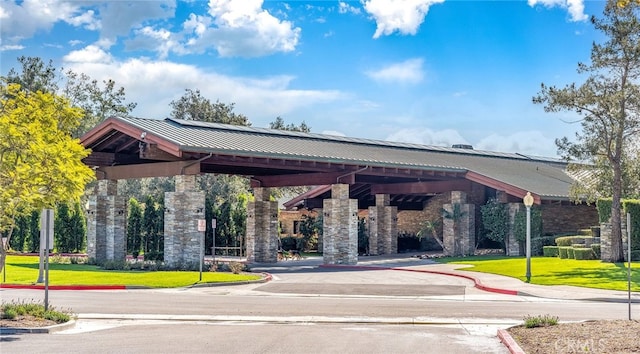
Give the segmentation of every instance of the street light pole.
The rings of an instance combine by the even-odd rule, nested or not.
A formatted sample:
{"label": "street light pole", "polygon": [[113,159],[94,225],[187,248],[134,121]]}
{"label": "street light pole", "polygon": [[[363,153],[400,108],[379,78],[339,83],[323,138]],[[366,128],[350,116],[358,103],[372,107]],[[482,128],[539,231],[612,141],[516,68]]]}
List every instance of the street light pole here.
{"label": "street light pole", "polygon": [[531,279],[531,206],[533,205],[534,199],[530,192],[527,192],[523,199],[524,204],[526,208],[526,282],[529,283]]}

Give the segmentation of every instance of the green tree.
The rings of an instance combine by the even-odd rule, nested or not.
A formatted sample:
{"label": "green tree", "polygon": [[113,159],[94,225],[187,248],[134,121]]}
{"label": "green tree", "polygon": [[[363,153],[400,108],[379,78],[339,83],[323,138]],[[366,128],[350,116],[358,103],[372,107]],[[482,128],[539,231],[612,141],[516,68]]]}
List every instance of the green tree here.
{"label": "green tree", "polygon": [[21,89],[28,92],[34,92],[41,91],[47,93],[54,94],[58,91],[57,78],[57,72],[51,59],[47,64],[40,57],[31,57],[21,56],[16,59],[21,64],[21,71],[18,71],[14,68],[10,69],[6,77],[6,82],[20,85]]}
{"label": "green tree", "polygon": [[21,215],[16,218],[16,224],[10,244],[10,248],[16,251],[20,252],[24,251],[25,244],[28,238],[29,234],[29,215]]}
{"label": "green tree", "polygon": [[31,253],[38,252],[40,247],[40,212],[37,210],[33,210],[29,215],[21,214],[21,216],[27,216],[29,225],[28,228],[29,232],[27,240],[27,250]]}
{"label": "green tree", "polygon": [[501,203],[495,198],[489,199],[485,205],[481,206],[481,214],[483,226],[485,233],[485,237],[493,241],[505,244],[505,240],[507,236],[509,227],[508,212],[505,204]]}
{"label": "green tree", "polygon": [[284,119],[278,116],[275,121],[274,121],[269,124],[269,128],[272,129],[282,130],[289,131],[293,131],[309,133],[311,131],[311,127],[310,127],[303,121],[298,125],[292,124],[294,123],[286,124],[284,121]]}
{"label": "green tree", "polygon": [[72,252],[81,252],[84,250],[86,243],[85,244],[86,236],[86,221],[84,212],[79,201],[76,201],[74,204],[70,222],[70,231],[72,235]]}
{"label": "green tree", "polygon": [[127,252],[133,255],[134,259],[138,256],[141,249],[142,237],[143,216],[142,209],[139,203],[134,197],[129,200],[129,213],[127,223]]}
{"label": "green tree", "polygon": [[66,202],[62,202],[57,205],[55,212],[54,227],[54,242],[57,252],[64,253],[68,253],[72,251],[72,240],[73,236],[70,231],[70,222],[71,218],[68,205]]}
{"label": "green tree", "polygon": [[144,210],[142,216],[141,234],[144,243],[143,246],[145,260],[163,260],[163,253],[164,249],[163,240],[163,230],[164,208],[161,202],[157,202],[150,194],[144,199]]}
{"label": "green tree", "polygon": [[209,99],[202,96],[199,90],[186,89],[184,95],[177,100],[173,100],[170,104],[172,111],[170,115],[172,118],[179,119],[228,124],[246,126],[250,126],[251,124],[246,116],[233,112],[235,103],[227,104],[223,103],[217,100],[214,104]]}
{"label": "green tree", "polygon": [[[71,133],[78,125],[82,114],[81,110],[71,107],[65,98],[41,91],[29,92],[20,89],[19,84],[8,84],[2,79],[0,85],[0,206],[0,231],[10,239],[18,216],[29,214],[33,209],[52,208],[58,201],[75,200],[80,198],[87,183],[95,178],[93,171],[81,162],[89,153],[78,140],[71,137]],[[4,266],[6,255],[6,247],[0,247],[0,271]]]}
{"label": "green tree", "polygon": [[578,87],[574,83],[561,88],[542,84],[541,91],[533,99],[534,103],[543,104],[546,112],[572,111],[581,116],[582,131],[576,134],[576,141],[572,142],[566,137],[556,140],[561,155],[568,160],[586,164],[574,164],[570,167],[575,171],[589,171],[592,177],[587,183],[574,183],[572,190],[573,199],[581,199],[585,197],[592,201],[606,193],[612,195],[611,218],[612,228],[611,255],[608,261],[615,262],[623,260],[621,221],[621,198],[625,196],[626,177],[631,177],[628,172],[629,162],[629,142],[637,140],[640,132],[640,88],[638,81],[640,74],[640,22],[638,16],[638,2],[631,2],[623,6],[618,6],[617,1],[609,0],[605,7],[603,18],[592,17],[591,21],[595,28],[603,34],[606,39],[605,43],[594,43],[591,52],[591,64],[578,63],[578,73],[588,74],[586,81]]}
{"label": "green tree", "polygon": [[124,87],[117,88],[115,81],[111,79],[103,80],[101,85],[96,80],[83,73],[77,73],[70,70],[65,71],[66,83],[62,90],[62,94],[69,99],[72,105],[83,109],[84,115],[79,126],[71,133],[76,137],[80,137],[96,125],[111,116],[127,116],[137,105],[137,103],[126,103],[126,96]]}

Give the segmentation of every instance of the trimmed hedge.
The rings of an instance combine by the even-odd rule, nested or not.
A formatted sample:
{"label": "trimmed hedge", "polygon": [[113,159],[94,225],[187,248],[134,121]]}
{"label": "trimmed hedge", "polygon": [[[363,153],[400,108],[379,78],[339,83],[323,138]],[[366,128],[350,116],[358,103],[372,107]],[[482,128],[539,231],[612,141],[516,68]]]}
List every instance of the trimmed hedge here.
{"label": "trimmed hedge", "polygon": [[555,236],[542,236],[540,237],[535,237],[531,239],[531,251],[534,256],[544,255],[544,252],[543,247],[548,246],[555,246]]}
{"label": "trimmed hedge", "polygon": [[587,239],[592,240],[593,238],[592,236],[576,235],[572,235],[574,236],[569,236],[557,237],[555,240],[556,245],[559,246],[571,246],[575,244],[583,244],[585,243]]}
{"label": "trimmed hedge", "polygon": [[567,258],[570,259],[575,259],[575,257],[574,248],[572,247],[568,247],[567,250]]}
{"label": "trimmed hedge", "polygon": [[548,257],[558,257],[559,253],[559,247],[557,246],[543,246],[543,256]]}
{"label": "trimmed hedge", "polygon": [[601,246],[598,242],[597,244],[592,244],[591,246],[592,251],[593,249],[595,259],[600,259],[601,257]]}
{"label": "trimmed hedge", "polygon": [[577,260],[590,260],[595,259],[593,249],[591,248],[572,248],[572,250],[574,254],[574,258]]}
{"label": "trimmed hedge", "polygon": [[572,247],[559,246],[558,248],[558,252],[559,258],[564,259],[568,259],[568,250]]}

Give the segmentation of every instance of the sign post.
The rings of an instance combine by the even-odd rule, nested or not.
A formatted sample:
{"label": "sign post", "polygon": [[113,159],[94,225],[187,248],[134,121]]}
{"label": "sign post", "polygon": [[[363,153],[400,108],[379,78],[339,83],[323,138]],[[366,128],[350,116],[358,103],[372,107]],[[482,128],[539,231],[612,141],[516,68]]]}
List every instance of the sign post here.
{"label": "sign post", "polygon": [[202,281],[202,275],[204,259],[204,233],[206,230],[206,220],[204,219],[198,219],[198,231],[201,232],[199,239],[200,239],[200,247],[199,274],[199,281]]}
{"label": "sign post", "polygon": [[[53,248],[54,222],[54,213],[53,209],[43,209],[41,216],[41,251],[44,246],[44,256],[45,280],[44,278],[45,285],[45,289],[44,310],[48,311],[49,265],[49,257],[50,249]],[[44,245],[42,243],[44,240]]]}
{"label": "sign post", "polygon": [[[6,237],[2,237],[2,246],[6,251],[7,247],[7,242],[8,238]],[[5,266],[3,268],[3,283],[6,283],[6,263]]]}
{"label": "sign post", "polygon": [[213,262],[215,265],[215,257],[216,243],[215,245],[216,239],[215,240],[216,233],[217,219],[213,218],[211,219],[212,235],[212,252]]}

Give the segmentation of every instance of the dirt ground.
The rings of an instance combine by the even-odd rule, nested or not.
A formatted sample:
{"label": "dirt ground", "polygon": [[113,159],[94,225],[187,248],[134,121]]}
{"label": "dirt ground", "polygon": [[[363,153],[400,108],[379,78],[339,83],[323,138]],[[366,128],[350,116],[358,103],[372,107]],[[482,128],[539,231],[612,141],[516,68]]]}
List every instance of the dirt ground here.
{"label": "dirt ground", "polygon": [[507,330],[512,337],[527,354],[572,353],[605,353],[609,354],[626,353],[640,353],[640,321],[617,320],[615,321],[592,321],[576,323],[561,323],[555,326],[528,328],[521,326],[511,328]]}

